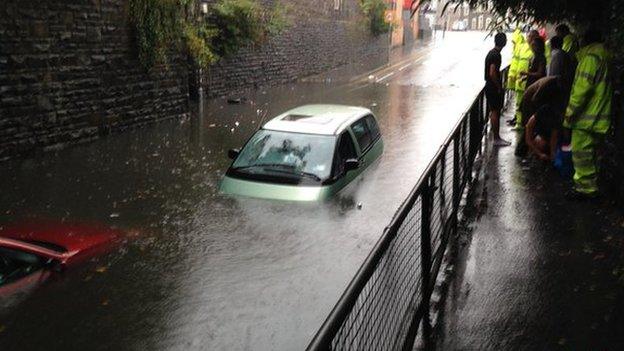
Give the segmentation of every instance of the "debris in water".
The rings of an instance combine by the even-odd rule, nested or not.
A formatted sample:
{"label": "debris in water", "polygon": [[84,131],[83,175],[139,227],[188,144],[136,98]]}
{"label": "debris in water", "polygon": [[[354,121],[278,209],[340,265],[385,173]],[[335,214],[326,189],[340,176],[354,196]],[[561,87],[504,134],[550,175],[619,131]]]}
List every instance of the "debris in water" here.
{"label": "debris in water", "polygon": [[369,75],[368,78],[370,80],[374,80],[375,78],[375,76],[373,75]]}
{"label": "debris in water", "polygon": [[117,218],[121,215],[118,213],[111,213],[110,216],[110,218]]}
{"label": "debris in water", "polygon": [[362,204],[360,201],[357,205],[357,209],[360,210],[362,209]]}
{"label": "debris in water", "polygon": [[208,127],[213,128],[217,125],[213,123],[213,124],[208,125],[210,126]]}
{"label": "debris in water", "polygon": [[243,102],[243,99],[241,98],[228,98],[227,100],[228,104],[239,104]]}
{"label": "debris in water", "polygon": [[235,123],[235,126],[237,126],[237,128],[240,124],[237,120]]}
{"label": "debris in water", "polygon": [[235,129],[236,128],[232,128],[229,130],[233,133]]}
{"label": "debris in water", "polygon": [[377,105],[377,103],[373,102],[372,104],[371,102],[371,107],[376,107]]}
{"label": "debris in water", "polygon": [[98,273],[103,273],[107,271],[107,267],[105,266],[100,266],[95,269],[95,271]]}

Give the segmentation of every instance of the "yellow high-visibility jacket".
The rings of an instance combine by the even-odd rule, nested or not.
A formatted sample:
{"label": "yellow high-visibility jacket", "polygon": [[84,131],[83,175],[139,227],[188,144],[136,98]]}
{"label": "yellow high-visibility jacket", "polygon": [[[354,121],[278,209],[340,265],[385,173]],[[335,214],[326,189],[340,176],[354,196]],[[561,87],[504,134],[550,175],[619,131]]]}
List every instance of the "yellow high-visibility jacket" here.
{"label": "yellow high-visibility jacket", "polygon": [[547,69],[550,65],[552,53],[551,41],[549,39],[545,44],[545,55],[547,67]]}
{"label": "yellow high-visibility jacket", "polygon": [[582,48],[577,55],[578,64],[569,102],[566,111],[566,127],[597,133],[604,134],[608,131],[611,123],[611,115],[613,90],[610,78],[610,70],[611,56],[602,43],[594,43]]}
{"label": "yellow high-visibility jacket", "polygon": [[572,34],[568,34],[563,38],[563,42],[562,49],[573,57],[575,56],[578,51],[579,47],[578,41],[574,35]]}
{"label": "yellow high-visibility jacket", "polygon": [[512,41],[512,57],[510,65],[506,88],[510,90],[515,90],[519,72],[517,69],[518,63],[518,50],[519,48],[525,40],[523,35],[518,27],[513,33],[511,37]]}
{"label": "yellow high-visibility jacket", "polygon": [[[517,64],[516,68],[519,75],[522,72],[527,72],[529,69],[532,58],[533,59],[534,55],[529,43],[526,40],[518,47]],[[518,78],[516,81],[515,90],[518,92],[525,92],[526,88],[527,79],[522,79],[518,76]]]}

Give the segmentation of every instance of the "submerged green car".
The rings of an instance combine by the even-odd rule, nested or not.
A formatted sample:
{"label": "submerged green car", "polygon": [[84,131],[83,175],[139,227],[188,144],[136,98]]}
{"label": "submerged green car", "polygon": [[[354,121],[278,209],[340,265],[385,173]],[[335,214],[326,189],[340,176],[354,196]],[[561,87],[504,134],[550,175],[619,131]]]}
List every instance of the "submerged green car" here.
{"label": "submerged green car", "polygon": [[220,186],[221,191],[228,194],[270,199],[297,201],[315,201],[328,199],[346,186],[358,176],[383,153],[383,143],[376,119],[370,110],[365,108],[335,105],[306,105],[286,112],[268,122],[250,138],[242,150],[230,150],[229,156],[234,160]]}

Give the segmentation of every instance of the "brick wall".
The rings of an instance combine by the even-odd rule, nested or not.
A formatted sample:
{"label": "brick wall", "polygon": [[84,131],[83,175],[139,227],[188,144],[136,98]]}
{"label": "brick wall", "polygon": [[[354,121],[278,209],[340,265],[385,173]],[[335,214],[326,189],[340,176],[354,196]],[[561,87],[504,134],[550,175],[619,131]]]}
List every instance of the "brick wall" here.
{"label": "brick wall", "polygon": [[[339,9],[335,10],[336,0],[281,0],[282,4],[289,4],[290,8],[288,15],[290,23],[286,31],[258,48],[244,48],[234,57],[223,59],[209,69],[204,78],[204,91],[210,96],[220,96],[254,87],[279,84],[323,72],[344,64],[370,61],[381,62],[388,59],[389,36],[385,35],[372,38],[359,7],[359,0],[339,0]],[[271,6],[274,0],[264,0],[265,6]]]}
{"label": "brick wall", "polygon": [[[167,67],[159,67],[148,73],[141,68],[136,55],[128,20],[128,0],[1,0],[0,5],[0,160],[20,154],[93,140],[105,134],[169,118],[181,117],[189,113],[189,69],[184,58],[173,58]],[[205,91],[211,96],[218,96],[254,87],[277,84],[318,73],[351,62],[361,62],[377,57],[387,58],[388,36],[371,37],[362,19],[357,0],[281,0],[290,7],[290,26],[279,36],[256,48],[244,48],[234,57],[227,58],[210,68],[205,79]],[[262,0],[268,6],[275,0]]]}
{"label": "brick wall", "polygon": [[92,140],[103,134],[167,118],[184,116],[188,110],[188,70],[180,60],[174,60],[169,67],[154,69],[155,73],[147,74],[140,66],[132,45],[127,13],[127,0],[29,0],[3,0],[0,4],[0,159],[41,149],[61,146],[65,144]]}

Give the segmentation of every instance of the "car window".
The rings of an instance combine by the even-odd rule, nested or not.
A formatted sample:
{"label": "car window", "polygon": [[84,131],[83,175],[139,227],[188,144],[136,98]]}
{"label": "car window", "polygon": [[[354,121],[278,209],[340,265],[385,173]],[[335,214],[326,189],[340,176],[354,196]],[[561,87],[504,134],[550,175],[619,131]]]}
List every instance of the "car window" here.
{"label": "car window", "polygon": [[312,175],[324,180],[330,176],[332,163],[336,140],[335,136],[320,135],[264,130],[259,130],[245,146],[233,164],[233,170],[250,175],[279,175],[299,178]]}
{"label": "car window", "polygon": [[334,162],[334,175],[339,176],[345,173],[345,161],[353,158],[357,158],[357,154],[351,137],[348,132],[343,132],[340,137],[338,144],[337,153]]}
{"label": "car window", "polygon": [[18,279],[28,275],[36,271],[44,266],[44,260],[37,256],[29,253],[3,247],[0,247],[0,286],[10,283]]}
{"label": "car window", "polygon": [[365,118],[373,140],[376,140],[380,135],[380,131],[377,123],[373,115],[369,115],[365,117]]}
{"label": "car window", "polygon": [[367,123],[365,118],[363,118],[352,124],[351,128],[356,138],[361,150],[364,151],[370,146],[373,140]]}

